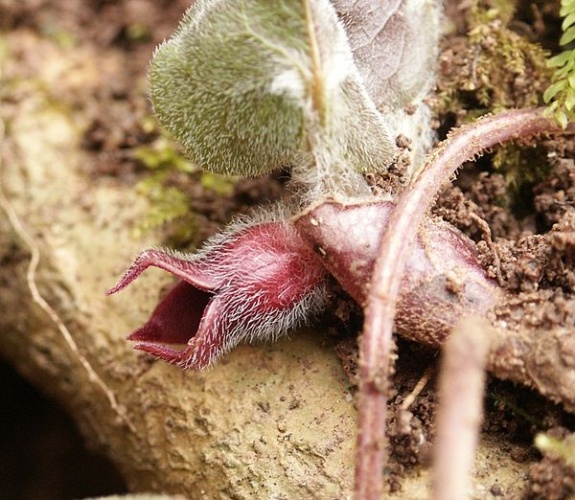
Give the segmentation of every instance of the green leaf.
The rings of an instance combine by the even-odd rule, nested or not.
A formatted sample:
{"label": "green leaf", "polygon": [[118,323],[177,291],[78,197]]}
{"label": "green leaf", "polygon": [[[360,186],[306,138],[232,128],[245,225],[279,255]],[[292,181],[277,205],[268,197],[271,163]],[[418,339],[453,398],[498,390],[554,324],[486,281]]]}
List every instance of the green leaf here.
{"label": "green leaf", "polygon": [[549,86],[544,93],[543,98],[545,103],[549,103],[557,94],[563,90],[565,86],[565,81],[561,80]]}
{"label": "green leaf", "polygon": [[565,17],[571,13],[575,11],[575,1],[573,0],[562,0],[561,3],[560,16]]}
{"label": "green leaf", "polygon": [[562,31],[564,31],[570,26],[574,24],[575,24],[575,12],[570,12],[564,19],[562,23]]}
{"label": "green leaf", "polygon": [[391,0],[384,2],[375,2],[371,0],[331,0],[345,25],[355,60],[371,98],[379,109],[403,108],[419,97],[427,95],[435,83],[435,68],[438,56],[438,42],[440,35],[440,17],[436,2],[422,1],[409,2],[402,0]]}
{"label": "green leaf", "polygon": [[213,172],[231,175],[257,175],[299,162],[317,164],[320,148],[347,153],[354,168],[373,163],[387,165],[392,159],[394,147],[385,127],[362,86],[345,34],[328,0],[286,0],[279,2],[264,0],[198,0],[188,11],[175,34],[157,49],[150,68],[151,98],[159,120],[182,144],[185,152],[199,167]]}
{"label": "green leaf", "polygon": [[568,44],[575,39],[575,26],[571,26],[565,31],[564,32],[559,41],[560,45],[566,45]]}
{"label": "green leaf", "polygon": [[564,51],[559,54],[550,58],[547,62],[548,67],[562,67],[573,59],[573,55],[572,51]]}
{"label": "green leaf", "polygon": [[555,117],[560,126],[564,129],[567,127],[569,121],[567,116],[563,111],[559,110],[555,112]]}
{"label": "green leaf", "polygon": [[571,113],[573,110],[575,106],[575,92],[571,89],[569,89],[565,94],[564,105],[565,109],[569,112]]}
{"label": "green leaf", "polygon": [[[218,173],[255,175],[287,164],[304,141],[303,107],[306,89],[300,75],[304,69],[297,58],[299,53],[306,53],[304,13],[300,2],[282,2],[273,18],[259,2],[225,1],[200,1],[188,11],[174,36],[158,48],[151,65],[150,76],[152,101],[160,122],[183,144],[186,154],[201,167]],[[292,89],[288,88],[291,79]]]}

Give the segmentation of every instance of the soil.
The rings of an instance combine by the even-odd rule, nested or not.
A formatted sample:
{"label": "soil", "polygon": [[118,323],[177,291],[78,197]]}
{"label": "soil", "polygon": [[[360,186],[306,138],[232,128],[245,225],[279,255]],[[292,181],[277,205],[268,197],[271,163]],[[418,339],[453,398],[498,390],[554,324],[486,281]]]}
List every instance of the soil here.
{"label": "soil", "polygon": [[[440,194],[432,213],[452,223],[476,242],[483,266],[510,292],[510,302],[497,308],[495,314],[513,329],[550,329],[557,325],[575,327],[575,141],[564,137],[560,140],[543,139],[534,144],[521,144],[522,158],[532,158],[543,171],[520,186],[510,178],[511,169],[501,170],[494,165],[495,151],[463,167],[457,180]],[[173,31],[189,1],[120,0],[116,1],[25,0],[0,4],[0,29],[4,32],[32,32],[58,43],[86,46],[106,62],[113,53],[122,53],[125,64],[120,70],[112,70],[107,85],[92,89],[92,102],[76,101],[77,112],[87,115],[83,146],[93,160],[84,167],[90,177],[107,177],[117,183],[134,184],[151,173],[139,159],[138,147],[152,144],[161,136],[157,128],[148,126],[151,112],[146,95],[145,72],[154,47]],[[502,478],[500,454],[493,452],[482,455],[476,469],[482,473],[484,497],[561,499],[575,494],[575,471],[555,456],[541,454],[531,445],[537,432],[564,437],[575,431],[575,417],[531,390],[490,379],[487,394],[482,440],[497,444],[516,464],[528,465],[529,473],[523,481],[507,482]],[[434,384],[438,352],[404,340],[398,340],[398,356],[388,423],[391,460],[386,471],[390,491],[409,496],[403,489],[403,478],[418,473],[429,465],[437,401]],[[164,226],[164,240],[187,247],[206,238],[237,214],[281,197],[289,175],[285,172],[261,178],[237,180],[230,193],[222,195],[198,182],[200,173],[193,173],[184,179],[181,173],[174,172],[166,182],[186,189],[196,224],[193,241],[178,236],[178,220]],[[446,8],[455,26],[443,44],[439,90],[468,77],[474,62],[464,35],[469,11],[456,8],[452,1]],[[344,367],[352,384],[357,385],[357,338],[361,323],[361,312],[340,293],[334,319],[328,319]],[[515,31],[548,47],[555,48],[558,6],[529,7],[526,1],[519,6],[513,24]],[[436,128],[441,139],[450,127],[461,123],[476,111],[481,89],[462,91],[459,99],[463,106],[457,113],[437,106]],[[518,106],[526,102],[525,88],[541,86],[542,75],[533,73],[508,93]],[[16,56],[31,75],[41,62],[24,42]],[[407,408],[404,401],[426,372],[431,379]],[[72,83],[61,86],[68,100],[77,100]],[[402,185],[401,179],[384,179],[385,187]]]}

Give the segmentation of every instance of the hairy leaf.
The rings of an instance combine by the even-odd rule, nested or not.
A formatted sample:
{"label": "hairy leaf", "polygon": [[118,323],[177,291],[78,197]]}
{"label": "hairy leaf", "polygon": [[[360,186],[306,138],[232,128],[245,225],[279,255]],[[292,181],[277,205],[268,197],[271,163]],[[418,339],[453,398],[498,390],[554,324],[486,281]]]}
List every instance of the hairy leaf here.
{"label": "hairy leaf", "polygon": [[221,173],[254,175],[299,162],[317,164],[338,157],[352,169],[380,169],[391,161],[394,149],[381,117],[366,93],[354,63],[345,32],[338,22],[336,14],[328,0],[288,0],[280,2],[261,0],[199,0],[187,13],[174,36],[157,49],[150,71],[152,101],[160,121],[183,145],[187,155],[202,168]]}
{"label": "hairy leaf", "polygon": [[369,95],[383,115],[386,122],[395,135],[411,146],[403,152],[399,161],[407,166],[406,175],[411,176],[418,170],[431,146],[434,137],[431,127],[431,113],[424,101],[435,83],[435,71],[438,52],[440,13],[440,3],[436,0],[393,0],[373,2],[369,0],[331,0],[346,28],[355,60]]}
{"label": "hairy leaf", "polygon": [[435,0],[392,0],[384,2],[367,0],[331,0],[344,23],[356,62],[371,97],[379,109],[385,112],[404,107],[413,100],[427,94],[434,83],[435,68],[438,51],[439,29],[439,9]]}

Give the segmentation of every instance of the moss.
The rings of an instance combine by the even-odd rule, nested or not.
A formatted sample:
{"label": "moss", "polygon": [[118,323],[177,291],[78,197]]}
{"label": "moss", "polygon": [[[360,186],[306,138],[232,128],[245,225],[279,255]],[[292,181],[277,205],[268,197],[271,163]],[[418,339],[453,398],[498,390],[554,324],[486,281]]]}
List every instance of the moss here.
{"label": "moss", "polygon": [[164,240],[177,247],[197,243],[196,234],[198,227],[197,218],[192,206],[192,199],[195,186],[200,185],[204,190],[213,192],[219,196],[230,196],[233,192],[235,179],[207,172],[203,172],[183,156],[173,140],[165,133],[159,130],[153,117],[145,117],[141,128],[148,133],[157,136],[153,141],[135,150],[134,157],[147,171],[146,175],[136,186],[137,191],[150,202],[150,209],[143,220],[138,225],[135,231],[137,235],[153,230],[162,229],[165,234]]}
{"label": "moss", "polygon": [[478,49],[477,70],[474,83],[479,103],[486,108],[493,112],[514,107],[521,108],[538,105],[541,101],[541,95],[548,82],[549,74],[545,63],[546,53],[538,46],[531,43],[521,36],[507,28],[499,18],[489,19],[494,13],[478,11],[473,18],[474,24],[469,35],[470,43]]}
{"label": "moss", "polygon": [[162,172],[148,177],[138,183],[136,188],[138,193],[146,197],[150,203],[150,208],[145,217],[137,226],[135,230],[135,236],[139,236],[143,233],[170,225],[165,238],[174,244],[183,243],[194,239],[194,234],[197,228],[197,222],[194,214],[189,208],[189,202],[185,193],[176,187],[165,185],[166,177]]}
{"label": "moss", "polygon": [[133,23],[126,26],[125,35],[128,40],[134,42],[141,43],[148,42],[152,40],[152,36],[150,31],[148,27],[140,23]]}
{"label": "moss", "polygon": [[539,105],[543,102],[542,96],[550,81],[551,72],[547,66],[547,53],[538,45],[531,42],[508,27],[512,17],[512,4],[504,8],[489,7],[477,1],[470,10],[468,21],[469,30],[466,36],[450,46],[447,51],[451,52],[453,72],[443,73],[439,88],[438,100],[440,113],[452,113],[466,121],[471,121],[484,114],[496,112],[511,108],[522,108]]}
{"label": "moss", "polygon": [[515,143],[508,143],[499,146],[492,159],[493,167],[504,176],[507,190],[511,199],[507,200],[511,209],[519,218],[533,211],[533,186],[547,178],[552,168],[547,156],[547,151],[541,146],[533,145],[529,147]]}
{"label": "moss", "polygon": [[[484,115],[514,108],[525,108],[543,104],[543,94],[551,79],[551,72],[547,64],[547,52],[510,28],[514,25],[515,2],[477,0],[469,10],[467,19],[468,31],[465,36],[450,39],[443,52],[436,111],[441,115],[454,117],[453,127],[470,122]],[[531,210],[532,195],[531,187],[546,177],[550,169],[545,151],[541,148],[525,147],[521,144],[507,144],[497,149],[492,159],[492,166],[505,177],[509,199],[501,201],[519,215]]]}
{"label": "moss", "polygon": [[228,196],[232,194],[235,182],[233,178],[219,174],[207,172],[203,172],[200,177],[200,181],[203,187],[221,196]]}

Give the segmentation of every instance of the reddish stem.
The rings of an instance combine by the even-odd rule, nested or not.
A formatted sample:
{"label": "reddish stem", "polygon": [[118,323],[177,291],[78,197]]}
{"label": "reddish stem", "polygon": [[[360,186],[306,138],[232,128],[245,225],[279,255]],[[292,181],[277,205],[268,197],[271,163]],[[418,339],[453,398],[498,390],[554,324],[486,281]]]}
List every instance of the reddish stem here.
{"label": "reddish stem", "polygon": [[490,325],[476,317],[469,317],[457,324],[444,346],[438,388],[440,404],[436,424],[436,442],[434,446],[432,496],[433,500],[454,499],[468,499],[474,460],[483,413],[483,399],[485,379],[485,367],[490,344],[489,332]]}
{"label": "reddish stem", "polygon": [[393,326],[401,280],[419,226],[442,185],[449,180],[463,162],[504,141],[548,133],[564,132],[554,122],[544,116],[544,108],[524,110],[516,110],[481,119],[471,124],[463,126],[449,136],[429,157],[426,163],[400,197],[381,242],[368,297],[363,337],[360,350],[360,381],[359,422],[355,477],[355,499],[380,499],[383,489],[383,469],[385,458],[385,425],[389,376],[392,369],[391,355]]}

